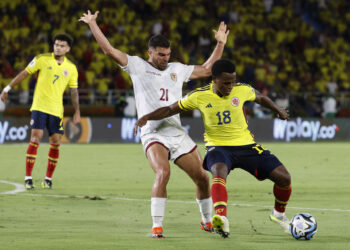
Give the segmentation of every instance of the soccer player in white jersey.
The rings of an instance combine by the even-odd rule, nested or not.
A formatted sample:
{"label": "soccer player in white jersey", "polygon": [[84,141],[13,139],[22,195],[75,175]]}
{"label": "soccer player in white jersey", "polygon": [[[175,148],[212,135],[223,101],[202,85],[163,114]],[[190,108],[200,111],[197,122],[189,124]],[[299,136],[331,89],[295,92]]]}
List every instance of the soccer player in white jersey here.
{"label": "soccer player in white jersey", "polygon": [[[215,37],[217,44],[209,59],[202,65],[186,65],[179,63],[169,63],[171,51],[169,41],[162,35],[153,36],[149,41],[148,57],[147,61],[137,56],[131,56],[113,47],[101,31],[96,22],[98,10],[94,15],[89,11],[78,20],[88,24],[95,38],[105,53],[116,61],[131,77],[135,94],[137,112],[139,118],[158,108],[169,105],[181,98],[183,82],[211,76],[211,67],[216,60],[220,59],[229,33],[224,22],[221,22],[218,31],[214,30]],[[170,168],[169,159],[186,172],[196,185],[196,195],[202,217],[201,228],[206,231],[213,232],[211,220],[212,202],[210,195],[209,179],[202,166],[202,159],[194,143],[182,127],[179,115],[157,121],[151,121],[141,129],[141,140],[150,165],[156,175],[151,194],[151,213],[153,221],[152,238],[164,238],[162,221],[164,217],[167,194],[166,187],[170,177]]]}

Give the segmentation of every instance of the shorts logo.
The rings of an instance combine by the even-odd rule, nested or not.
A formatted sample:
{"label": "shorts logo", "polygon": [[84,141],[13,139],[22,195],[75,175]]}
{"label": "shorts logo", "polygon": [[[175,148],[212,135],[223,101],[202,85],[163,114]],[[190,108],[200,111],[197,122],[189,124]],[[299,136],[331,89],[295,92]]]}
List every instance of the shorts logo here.
{"label": "shorts logo", "polygon": [[240,101],[238,97],[233,97],[231,100],[231,104],[236,107],[240,104]]}
{"label": "shorts logo", "polygon": [[34,124],[34,120],[32,119],[31,118],[30,125],[32,126]]}
{"label": "shorts logo", "polygon": [[64,76],[68,76],[68,70],[64,70],[63,73]]}
{"label": "shorts logo", "polygon": [[211,151],[215,149],[215,147],[213,147],[208,150],[209,151]]}
{"label": "shorts logo", "polygon": [[172,80],[175,82],[177,81],[177,74],[175,73],[171,73],[170,75]]}

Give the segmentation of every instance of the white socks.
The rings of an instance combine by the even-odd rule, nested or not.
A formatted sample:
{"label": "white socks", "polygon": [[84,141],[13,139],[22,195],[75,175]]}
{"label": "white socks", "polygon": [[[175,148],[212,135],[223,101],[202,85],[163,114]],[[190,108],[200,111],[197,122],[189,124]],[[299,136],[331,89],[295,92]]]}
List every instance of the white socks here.
{"label": "white socks", "polygon": [[212,208],[213,204],[212,199],[210,196],[209,198],[200,200],[196,199],[197,203],[198,203],[202,218],[203,222],[206,223],[211,222],[212,218]]}
{"label": "white socks", "polygon": [[165,207],[167,198],[163,198],[153,197],[151,199],[151,214],[153,222],[153,227],[162,227],[162,222],[164,217],[165,211]]}
{"label": "white socks", "polygon": [[[153,222],[153,227],[162,227],[162,222],[164,218],[166,202],[167,198],[163,198],[153,197],[151,199],[151,214]],[[202,218],[203,222],[206,223],[211,222],[212,218],[212,205],[213,205],[211,196],[210,198],[200,200],[196,199],[197,203],[198,203]]]}
{"label": "white socks", "polygon": [[274,209],[273,211],[273,215],[278,218],[280,218],[284,216],[286,214],[284,213],[279,212]]}

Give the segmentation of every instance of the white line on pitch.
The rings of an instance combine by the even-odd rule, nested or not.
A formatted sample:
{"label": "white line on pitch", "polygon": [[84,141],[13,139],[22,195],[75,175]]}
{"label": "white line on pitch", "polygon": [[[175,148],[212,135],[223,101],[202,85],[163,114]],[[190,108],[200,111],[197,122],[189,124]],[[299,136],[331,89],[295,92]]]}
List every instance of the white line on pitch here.
{"label": "white line on pitch", "polygon": [[[0,193],[0,195],[3,194],[16,194],[28,196],[38,196],[46,197],[69,198],[89,198],[89,196],[75,195],[67,195],[45,194],[23,193],[19,193],[25,191],[23,184],[5,181],[0,180],[0,183],[4,183],[9,184],[16,186],[16,189],[11,191],[5,192]],[[339,209],[317,208],[312,208],[296,207],[288,206],[288,209],[303,210],[319,211],[338,212],[350,212],[350,210],[348,209]],[[141,201],[150,202],[150,199],[127,198],[121,197],[100,197],[103,199],[109,199],[127,201]],[[227,205],[238,207],[252,207],[269,208],[273,207],[270,205],[265,205],[243,204],[239,204],[231,203]],[[169,200],[168,200],[166,201],[168,202],[185,204],[183,203],[192,204],[196,204],[196,202],[194,201]]]}
{"label": "white line on pitch", "polygon": [[0,193],[1,194],[15,194],[20,192],[24,192],[26,190],[23,184],[16,183],[2,180],[0,180],[0,183],[3,183],[13,185],[15,186],[15,189],[10,191]]}

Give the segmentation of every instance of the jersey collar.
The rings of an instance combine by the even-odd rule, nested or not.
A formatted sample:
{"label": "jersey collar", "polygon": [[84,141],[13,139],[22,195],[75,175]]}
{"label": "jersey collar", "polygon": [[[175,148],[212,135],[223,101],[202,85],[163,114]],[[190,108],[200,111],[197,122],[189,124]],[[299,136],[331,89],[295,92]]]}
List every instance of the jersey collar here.
{"label": "jersey collar", "polygon": [[52,55],[53,60],[57,63],[58,66],[60,66],[64,64],[66,60],[66,59],[65,55],[63,61],[61,64],[58,64],[58,63],[54,56],[54,53],[53,52],[51,53]]}
{"label": "jersey collar", "polygon": [[[211,82],[210,85],[210,90],[211,92],[215,97],[216,98],[220,100],[229,99],[231,95],[230,93],[230,95],[221,97],[214,92],[213,87],[213,82]],[[232,91],[231,92],[232,94]]]}

